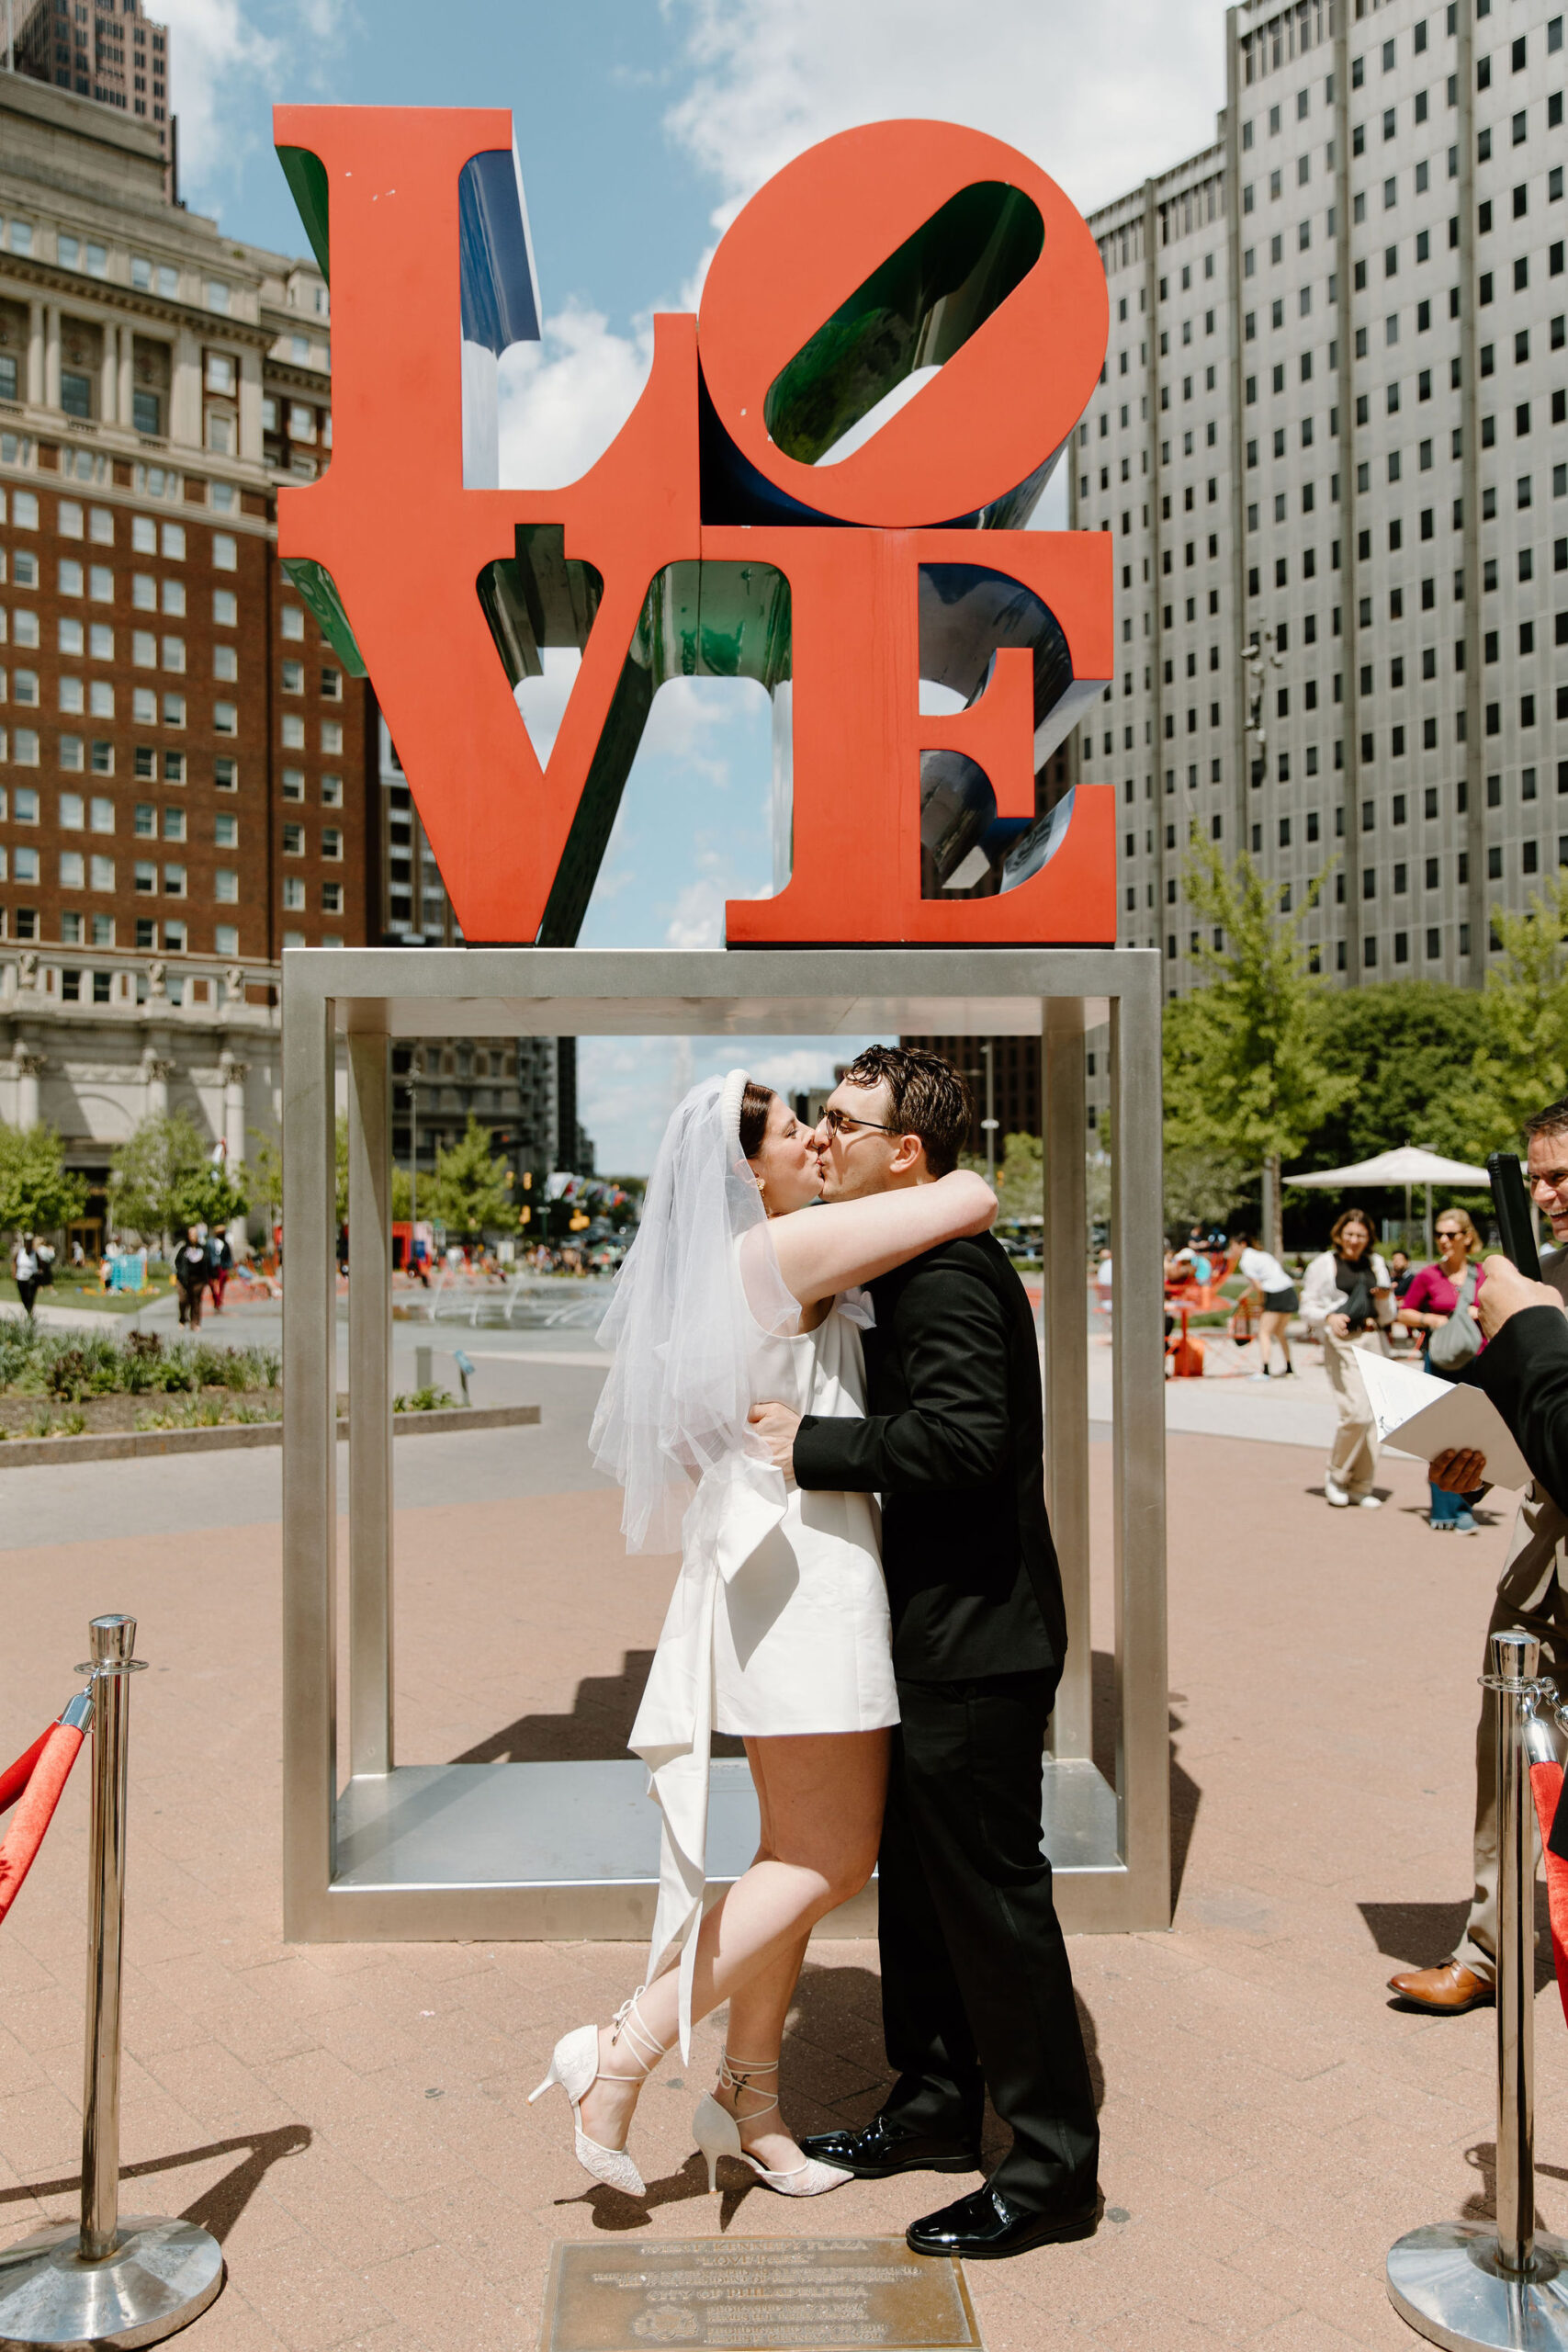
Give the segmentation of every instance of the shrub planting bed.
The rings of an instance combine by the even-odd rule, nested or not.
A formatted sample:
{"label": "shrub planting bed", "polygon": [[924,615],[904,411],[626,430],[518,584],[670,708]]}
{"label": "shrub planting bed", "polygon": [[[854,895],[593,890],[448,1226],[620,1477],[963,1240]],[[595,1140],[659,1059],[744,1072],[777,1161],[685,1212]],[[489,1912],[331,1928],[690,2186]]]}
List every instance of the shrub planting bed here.
{"label": "shrub planting bed", "polygon": [[157,1333],[64,1333],[11,1322],[0,1324],[0,1438],[197,1427],[276,1420],[281,1412],[280,1362],[276,1350],[220,1346],[197,1339],[165,1340]]}

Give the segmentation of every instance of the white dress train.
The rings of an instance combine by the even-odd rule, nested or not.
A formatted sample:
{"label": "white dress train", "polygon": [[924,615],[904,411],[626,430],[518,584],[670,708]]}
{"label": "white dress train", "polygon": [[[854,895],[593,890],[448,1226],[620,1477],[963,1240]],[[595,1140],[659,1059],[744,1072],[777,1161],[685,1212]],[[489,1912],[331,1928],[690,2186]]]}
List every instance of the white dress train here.
{"label": "white dress train", "polygon": [[[629,1744],[649,1769],[649,1792],[662,1810],[660,1882],[649,1965],[649,1982],[672,1950],[681,1948],[680,2028],[682,2054],[689,2056],[691,1979],[705,1895],[709,1768],[712,1731],[757,1736],[867,1731],[898,1722],[875,1498],[863,1493],[801,1493],[763,1458],[739,1453],[705,1476],[682,1522],[682,1563]],[[858,1325],[870,1311],[857,1292],[834,1305],[816,1330],[793,1336],[770,1334],[753,1322],[748,1363],[752,1398],[787,1403],[799,1412],[857,1418],[864,1413],[864,1381]]]}

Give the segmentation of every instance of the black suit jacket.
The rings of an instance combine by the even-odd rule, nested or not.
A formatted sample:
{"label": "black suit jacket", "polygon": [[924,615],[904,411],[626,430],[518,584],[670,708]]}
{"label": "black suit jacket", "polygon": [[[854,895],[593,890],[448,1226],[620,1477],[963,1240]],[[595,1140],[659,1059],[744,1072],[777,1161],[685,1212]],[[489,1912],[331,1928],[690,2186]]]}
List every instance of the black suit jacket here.
{"label": "black suit jacket", "polygon": [[895,1673],[913,1680],[949,1680],[1040,1669],[1060,1671],[1066,1645],[1060,1576],[1044,1504],[1042,1392],[1034,1321],[1022,1286],[1000,1246],[987,1236],[942,1245],[871,1284],[877,1325],[866,1336],[867,1419],[804,1417],[793,1449],[795,1477],[802,1489],[874,1491],[883,1498],[883,1557],[891,1606]]}
{"label": "black suit jacket", "polygon": [[[1461,1379],[1483,1390],[1492,1399],[1515,1437],[1538,1482],[1562,1510],[1568,1492],[1568,1319],[1557,1307],[1542,1306],[1523,1310],[1509,1318],[1488,1347],[1466,1368]],[[1547,1843],[1553,1856],[1568,1860],[1568,1791],[1564,1789]]]}
{"label": "black suit jacket", "polygon": [[1568,1318],[1556,1307],[1543,1306],[1526,1309],[1511,1317],[1494,1340],[1461,1375],[1463,1382],[1479,1387],[1491,1397],[1516,1439],[1534,1476],[1562,1510],[1568,1510]]}

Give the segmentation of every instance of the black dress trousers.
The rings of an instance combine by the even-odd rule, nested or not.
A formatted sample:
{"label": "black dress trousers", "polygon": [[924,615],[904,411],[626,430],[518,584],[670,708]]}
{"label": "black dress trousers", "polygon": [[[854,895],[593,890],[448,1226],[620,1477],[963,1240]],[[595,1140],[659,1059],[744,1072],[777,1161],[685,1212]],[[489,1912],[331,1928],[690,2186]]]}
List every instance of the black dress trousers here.
{"label": "black dress trousers", "polygon": [[1015,2142],[992,2179],[1014,2207],[1034,2211],[1084,2204],[1095,2196],[1099,2132],[1092,2086],[1041,1833],[1043,1736],[1057,1679],[1051,1671],[945,1681],[898,1681],[899,1710],[879,1861],[880,1949],[885,2040],[897,2079],[883,2110],[913,2130],[979,2143],[986,2088]]}

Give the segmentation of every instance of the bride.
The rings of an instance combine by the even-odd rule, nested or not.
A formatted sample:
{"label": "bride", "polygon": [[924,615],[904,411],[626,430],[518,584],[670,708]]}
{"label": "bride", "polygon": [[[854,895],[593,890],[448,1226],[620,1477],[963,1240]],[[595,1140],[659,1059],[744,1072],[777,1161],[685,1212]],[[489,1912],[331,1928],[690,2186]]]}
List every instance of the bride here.
{"label": "bride", "polygon": [[[699,2105],[693,2127],[714,2188],[718,2154],[741,2155],[771,2188],[801,2197],[840,2186],[851,2175],[804,2156],[779,2116],[777,2071],[784,2020],[813,1925],[864,1887],[874,1866],[884,1806],[889,1729],[898,1720],[874,1497],[799,1491],[773,1467],[747,1425],[753,1406],[777,1399],[806,1414],[863,1415],[860,1329],[871,1316],[856,1287],[944,1242],[987,1230],[997,1210],[989,1186],[970,1171],[800,1215],[822,1190],[816,1140],[781,1097],[738,1070],[694,1087],[673,1113],[649,1183],[642,1221],[600,1337],[616,1354],[592,1430],[595,1461],[625,1487],[624,1532],[630,1551],[682,1550],[682,1566],[629,1745],[647,1763],[662,1817],[661,1871],[648,1977],[606,2026],[585,2025],[559,2040],[536,2098],[558,2082],[572,2104],[577,2160],[594,2177],[638,2197],[645,2186],[625,2146],[641,2084],[676,2040],[688,2056],[691,2022],[728,2002],[728,2037],[716,2087]],[[747,1872],[705,1910],[709,1750],[713,1730],[743,1737],[759,1807],[761,1842]]]}

